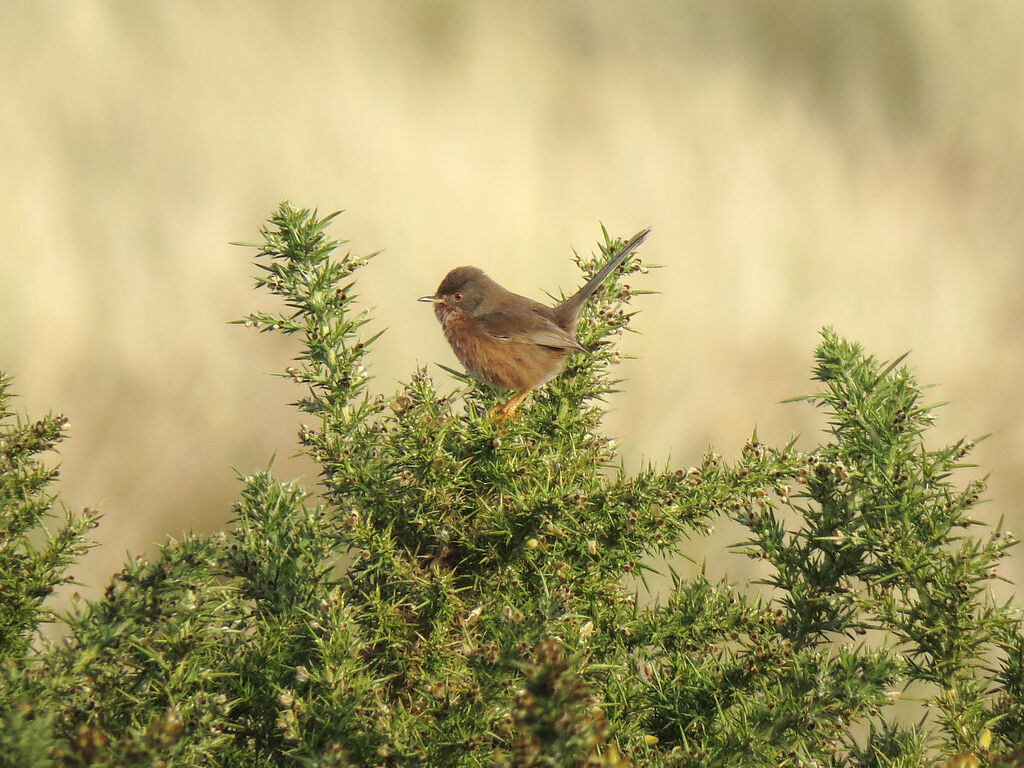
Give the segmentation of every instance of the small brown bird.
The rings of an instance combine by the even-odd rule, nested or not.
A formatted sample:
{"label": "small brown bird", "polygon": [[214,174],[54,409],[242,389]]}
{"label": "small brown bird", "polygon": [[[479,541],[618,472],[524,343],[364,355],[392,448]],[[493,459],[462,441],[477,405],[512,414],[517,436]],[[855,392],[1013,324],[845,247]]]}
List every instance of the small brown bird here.
{"label": "small brown bird", "polygon": [[478,268],[470,266],[456,267],[445,276],[434,295],[421,297],[418,301],[431,302],[448,341],[459,360],[472,376],[492,386],[513,390],[516,394],[496,411],[499,418],[511,418],[530,391],[542,386],[562,371],[570,353],[585,349],[574,336],[583,304],[604,281],[649,234],[649,228],[634,236],[575,294],[554,307],[549,307],[504,289]]}

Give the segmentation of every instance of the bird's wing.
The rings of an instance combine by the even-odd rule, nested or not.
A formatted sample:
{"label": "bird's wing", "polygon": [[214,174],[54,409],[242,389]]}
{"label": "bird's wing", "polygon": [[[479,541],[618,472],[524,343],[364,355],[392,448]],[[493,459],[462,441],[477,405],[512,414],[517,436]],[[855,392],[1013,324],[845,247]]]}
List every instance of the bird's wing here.
{"label": "bird's wing", "polygon": [[497,310],[475,318],[490,337],[498,340],[567,349],[584,349],[574,337],[540,314],[532,311],[509,311]]}

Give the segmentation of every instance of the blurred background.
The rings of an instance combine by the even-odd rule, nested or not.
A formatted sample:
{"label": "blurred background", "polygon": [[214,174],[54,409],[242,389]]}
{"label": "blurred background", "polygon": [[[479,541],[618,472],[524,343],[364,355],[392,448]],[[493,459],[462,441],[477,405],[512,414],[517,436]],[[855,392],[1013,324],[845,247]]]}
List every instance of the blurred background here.
{"label": "blurred background", "polygon": [[[0,368],[14,376],[19,409],[38,416],[52,409],[71,417],[71,439],[61,447],[61,494],[72,508],[98,505],[104,515],[96,548],[73,573],[95,597],[124,558],[190,529],[208,533],[226,524],[239,488],[235,475],[274,463],[279,476],[315,478],[315,470],[296,458],[296,385],[267,375],[290,365],[294,346],[226,323],[269,301],[251,291],[251,253],[227,242],[257,239],[258,228],[282,198],[326,212],[346,208],[331,232],[359,253],[384,250],[359,276],[359,292],[385,333],[373,358],[376,391],[388,394],[421,363],[447,388],[455,383],[433,363],[456,364],[427,306],[417,303],[453,265],[477,264],[507,287],[535,298],[580,285],[571,250],[591,251],[603,224],[620,237],[654,226],[641,257],[662,265],[633,286],[660,292],[637,300],[636,335],[626,335],[623,392],[611,399],[606,431],[620,439],[625,464],[693,465],[710,444],[731,460],[753,429],[769,443],[800,433],[811,447],[824,423],[813,407],[779,402],[807,391],[819,327],[828,324],[884,359],[912,350],[909,362],[942,402],[934,444],[992,432],[973,456],[992,480],[983,519],[1024,528],[1024,421],[1022,402],[1024,299],[1024,4],[999,2],[794,0],[467,3],[454,2],[40,2],[7,6],[0,30]],[[697,557],[731,538],[718,536],[694,549]]]}

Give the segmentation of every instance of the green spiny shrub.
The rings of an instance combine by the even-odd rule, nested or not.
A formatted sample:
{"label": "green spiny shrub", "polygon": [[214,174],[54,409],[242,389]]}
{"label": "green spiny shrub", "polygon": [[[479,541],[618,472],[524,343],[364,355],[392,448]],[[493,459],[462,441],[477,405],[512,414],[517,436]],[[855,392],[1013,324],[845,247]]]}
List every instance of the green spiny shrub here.
{"label": "green spiny shrub", "polygon": [[[804,399],[827,412],[829,427],[819,447],[766,446],[754,436],[731,463],[710,451],[688,467],[654,466],[628,474],[601,428],[603,398],[620,383],[611,375],[637,290],[610,280],[587,307],[578,335],[592,353],[579,355],[512,420],[498,423],[487,416],[498,395],[470,382],[446,394],[420,369],[391,397],[370,394],[365,363],[375,338],[360,333],[371,317],[357,308],[352,275],[371,258],[339,253],[323,218],[283,203],[257,243],[258,285],[280,299],[281,311],[248,315],[244,325],[296,336],[301,351],[282,374],[301,385],[299,444],[321,469],[316,496],[263,470],[244,478],[231,531],[169,542],[154,559],[133,559],[114,577],[103,598],[62,617],[68,639],[51,645],[37,635],[45,598],[83,547],[93,514],[68,515],[54,534],[42,535],[43,519],[58,502],[46,489],[55,474],[38,460],[62,436],[61,416],[26,426],[8,411],[7,379],[0,380],[0,764],[84,766],[918,766],[951,754],[964,766],[1015,749],[1024,739],[1024,641],[1016,612],[993,601],[987,588],[1014,538],[972,519],[984,481],[959,479],[972,443],[929,449],[925,436],[935,417],[908,367],[879,362],[826,328],[816,354],[818,393]],[[640,599],[632,586],[659,556],[673,555],[724,516],[739,522],[749,533],[736,549],[771,566],[764,595],[679,567],[663,600]],[[893,701],[906,689],[921,699],[923,717],[895,717]],[[591,273],[616,245],[605,235],[600,254],[578,264]],[[646,270],[634,259],[621,268],[629,276]]]}

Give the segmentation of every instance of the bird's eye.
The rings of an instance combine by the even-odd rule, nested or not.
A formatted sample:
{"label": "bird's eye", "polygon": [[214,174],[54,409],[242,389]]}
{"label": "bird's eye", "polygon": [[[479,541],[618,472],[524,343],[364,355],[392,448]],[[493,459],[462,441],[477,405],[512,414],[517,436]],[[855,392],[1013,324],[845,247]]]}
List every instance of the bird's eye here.
{"label": "bird's eye", "polygon": [[463,299],[463,294],[460,292],[455,292],[452,297],[455,302],[461,302]]}

